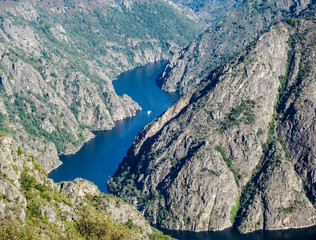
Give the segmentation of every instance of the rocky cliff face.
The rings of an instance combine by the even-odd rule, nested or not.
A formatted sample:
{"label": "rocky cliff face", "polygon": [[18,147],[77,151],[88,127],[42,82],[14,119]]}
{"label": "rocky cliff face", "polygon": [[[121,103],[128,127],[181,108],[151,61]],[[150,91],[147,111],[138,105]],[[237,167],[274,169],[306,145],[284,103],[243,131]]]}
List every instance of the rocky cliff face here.
{"label": "rocky cliff face", "polygon": [[235,8],[239,6],[239,4],[243,1],[239,0],[234,1],[228,0],[224,0],[226,1],[220,0],[171,0],[175,3],[193,10],[195,13],[207,22],[212,22],[224,16],[230,11]]}
{"label": "rocky cliff face", "polygon": [[293,19],[273,27],[245,50],[231,59],[223,66],[211,72],[195,91],[184,96],[172,107],[161,116],[145,127],[135,140],[127,155],[108,185],[110,191],[138,207],[150,222],[169,229],[198,231],[219,230],[235,225],[242,233],[261,229],[283,229],[310,226],[316,224],[315,195],[315,96],[315,14],[313,13],[304,19]]}
{"label": "rocky cliff face", "polygon": [[279,21],[287,18],[291,16],[295,16],[308,6],[311,0],[301,1],[294,0],[280,1],[273,0],[265,1],[258,1],[246,0],[237,9],[233,10],[220,20],[210,24],[209,28],[194,41],[181,51],[173,56],[170,60],[160,78],[159,83],[164,91],[172,92],[177,90],[181,93],[186,93],[196,86],[201,80],[207,76],[209,72],[224,63],[227,59],[243,49],[252,41],[258,37],[271,26],[275,24]]}
{"label": "rocky cliff face", "polygon": [[[153,229],[137,209],[119,199],[109,195],[101,194],[97,187],[92,183],[82,179],[77,179],[72,182],[63,182],[55,185],[52,180],[48,179],[44,170],[35,161],[33,156],[26,153],[20,148],[12,138],[1,135],[0,140],[0,237],[2,239],[149,239],[154,236],[163,236],[157,230]],[[165,239],[172,239],[165,236]]]}
{"label": "rocky cliff face", "polygon": [[133,116],[142,108],[127,95],[117,96],[111,82],[114,77],[123,71],[149,62],[167,58],[171,52],[188,43],[197,34],[200,25],[196,21],[190,20],[165,1],[105,1],[91,2],[81,1],[53,2],[45,1],[0,1],[0,81],[1,85],[0,108],[0,130],[14,136],[15,140],[26,150],[36,156],[42,166],[48,171],[59,165],[58,154],[75,152],[83,143],[93,137],[92,130],[102,130],[111,129],[117,120]]}

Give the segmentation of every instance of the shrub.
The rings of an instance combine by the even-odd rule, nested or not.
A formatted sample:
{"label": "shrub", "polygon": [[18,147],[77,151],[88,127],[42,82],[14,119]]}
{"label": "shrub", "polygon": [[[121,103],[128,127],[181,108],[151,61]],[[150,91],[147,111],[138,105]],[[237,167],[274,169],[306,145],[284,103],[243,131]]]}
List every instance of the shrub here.
{"label": "shrub", "polygon": [[235,180],[236,184],[239,185],[239,181],[240,177],[238,170],[233,169],[232,164],[232,156],[227,157],[226,153],[225,152],[221,147],[221,146],[217,144],[218,145],[214,145],[216,146],[214,147],[216,151],[218,151],[221,155],[223,159],[227,165],[227,166],[232,173],[233,173]]}
{"label": "shrub", "polygon": [[36,185],[36,180],[34,176],[31,176],[26,173],[26,171],[23,171],[19,180],[22,189],[28,191],[35,187]]}
{"label": "shrub", "polygon": [[210,174],[210,176],[213,175],[217,176],[221,175],[219,174],[213,170],[211,170],[207,168],[204,168],[200,171],[203,172],[207,172],[209,176]]}
{"label": "shrub", "polygon": [[252,100],[245,100],[247,101],[242,100],[240,105],[234,108],[232,108],[230,113],[226,115],[224,120],[221,124],[221,131],[227,130],[233,126],[239,126],[242,122],[248,125],[254,124],[255,120],[255,115],[253,109],[256,103]]}
{"label": "shrub", "polygon": [[2,194],[1,196],[0,194],[0,199],[4,199],[4,200],[8,198],[8,194]]}
{"label": "shrub", "polygon": [[80,235],[87,239],[96,239],[117,240],[115,239],[127,240],[133,238],[134,234],[133,230],[132,230],[127,226],[113,222],[109,218],[104,216],[101,212],[97,211],[94,207],[90,206],[84,206],[80,211],[79,215],[79,219],[76,221],[75,226]]}
{"label": "shrub", "polygon": [[173,238],[167,235],[164,235],[162,232],[155,229],[153,229],[153,235],[152,233],[149,237],[150,240],[172,240]]}
{"label": "shrub", "polygon": [[23,154],[23,151],[19,145],[18,148],[17,153],[19,156]]}
{"label": "shrub", "polygon": [[27,205],[27,209],[29,213],[30,216],[40,218],[41,216],[40,210],[41,204],[37,201],[34,200],[30,201]]}
{"label": "shrub", "polygon": [[231,213],[230,221],[233,225],[235,221],[235,218],[239,209],[240,204],[239,199],[240,198],[236,198],[236,204],[232,207],[231,212]]}
{"label": "shrub", "polygon": [[39,192],[43,192],[47,191],[47,186],[46,186],[42,184],[36,184],[36,188]]}
{"label": "shrub", "polygon": [[57,77],[56,73],[52,72],[53,73],[50,73],[51,78],[52,77],[57,78]]}

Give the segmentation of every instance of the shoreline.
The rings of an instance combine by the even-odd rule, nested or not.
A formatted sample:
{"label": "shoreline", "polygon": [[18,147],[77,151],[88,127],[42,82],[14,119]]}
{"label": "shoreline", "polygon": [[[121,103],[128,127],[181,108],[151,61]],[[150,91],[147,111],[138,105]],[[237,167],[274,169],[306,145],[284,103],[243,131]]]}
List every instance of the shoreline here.
{"label": "shoreline", "polygon": [[232,231],[236,233],[240,236],[243,237],[247,237],[247,235],[256,234],[260,234],[273,233],[287,231],[304,230],[316,228],[316,223],[309,225],[305,226],[291,227],[280,228],[272,229],[257,229],[254,231],[243,233],[240,232],[233,227],[224,228],[223,230],[211,231],[201,231],[195,232],[195,231],[175,230],[170,230],[162,228],[157,228],[157,226],[153,225],[155,227],[162,232],[167,235],[172,235],[176,236],[178,234],[187,234],[190,236],[197,234],[197,235],[201,234],[215,234]]}
{"label": "shoreline", "polygon": [[90,131],[92,134],[89,138],[85,139],[86,140],[82,142],[78,147],[71,151],[64,153],[59,154],[57,155],[58,157],[58,161],[59,161],[58,165],[54,167],[48,171],[46,171],[47,174],[51,173],[54,170],[61,166],[64,163],[60,160],[60,156],[65,155],[69,155],[76,154],[84,145],[86,143],[95,138],[95,134],[91,131]]}
{"label": "shoreline", "polygon": [[128,116],[119,120],[116,120],[114,123],[113,127],[112,127],[109,129],[94,130],[90,130],[91,134],[89,138],[88,138],[83,142],[76,148],[74,150],[63,153],[58,154],[58,158],[59,162],[57,166],[54,167],[45,173],[49,174],[54,170],[61,166],[64,163],[60,160],[60,156],[66,156],[73,155],[80,151],[83,146],[87,143],[92,140],[96,137],[96,132],[100,132],[111,131],[117,124],[117,122],[125,120],[136,116],[143,110],[137,110],[132,116]]}
{"label": "shoreline", "polygon": [[[117,122],[121,121],[126,119],[135,117],[141,110],[137,110],[132,116],[128,116],[123,118],[119,120],[114,121],[114,125],[111,128],[107,129],[95,130],[90,130],[91,134],[91,136],[85,140],[81,145],[76,148],[72,150],[62,153],[58,154],[58,156],[59,164],[54,167],[48,171],[46,171],[47,174],[51,173],[54,170],[61,166],[64,163],[60,160],[60,156],[64,156],[73,155],[77,153],[84,145],[86,143],[90,141],[95,138],[96,135],[93,133],[96,132],[111,131],[117,124]],[[167,61],[170,59],[166,59],[162,58],[163,59],[148,62],[143,65],[139,65],[132,68],[129,68],[120,73],[114,78],[111,80],[112,82],[118,80],[119,76],[124,73],[139,68],[146,66],[148,64],[163,61]],[[132,100],[136,102],[134,99]],[[115,93],[118,95],[116,92]]]}

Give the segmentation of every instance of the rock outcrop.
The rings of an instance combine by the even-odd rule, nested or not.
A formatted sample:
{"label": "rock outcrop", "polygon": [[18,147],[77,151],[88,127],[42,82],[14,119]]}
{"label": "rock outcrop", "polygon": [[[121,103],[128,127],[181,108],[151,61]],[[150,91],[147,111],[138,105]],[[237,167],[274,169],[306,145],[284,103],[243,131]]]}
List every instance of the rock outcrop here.
{"label": "rock outcrop", "polygon": [[[110,195],[102,194],[94,184],[82,179],[77,179],[72,182],[63,182],[56,184],[47,178],[45,171],[36,162],[33,156],[24,152],[11,137],[0,135],[0,225],[1,229],[0,234],[0,239],[25,239],[29,238],[34,239],[148,239],[153,234],[163,236],[160,232],[152,228],[142,215],[135,207],[124,202],[120,199]],[[166,236],[166,239],[171,239]]]}
{"label": "rock outcrop", "polygon": [[211,23],[209,27],[200,36],[181,51],[173,56],[170,60],[158,81],[164,91],[171,92],[178,91],[182,94],[186,93],[195,88],[201,80],[207,77],[208,73],[227,61],[230,57],[242,50],[251,42],[257,38],[271,26],[284,19],[298,14],[308,6],[312,2],[309,0],[299,1],[295,0],[277,1],[278,0],[258,1],[247,0],[242,2],[240,6],[230,12],[224,17],[215,22]]}
{"label": "rock outcrop", "polygon": [[24,149],[35,156],[47,172],[59,165],[58,154],[75,152],[87,141],[93,137],[92,131],[112,129],[116,121],[133,116],[142,108],[127,95],[117,96],[111,82],[119,73],[146,63],[167,58],[171,52],[184,46],[197,35],[200,28],[198,22],[189,19],[165,1],[93,1],[88,3],[83,1],[60,2],[40,1],[0,1],[0,76],[1,92],[0,96],[1,124],[0,130],[13,136]]}
{"label": "rock outcrop", "polygon": [[315,81],[315,13],[312,9],[304,18],[296,18],[274,26],[239,54],[230,59],[227,63],[213,71],[197,87],[196,91],[187,94],[161,116],[145,127],[135,140],[127,155],[108,185],[110,192],[137,206],[150,222],[169,229],[198,231],[219,230],[235,225],[241,232],[248,232],[260,229],[280,229],[306,227],[316,224],[315,195],[315,106],[316,102]]}
{"label": "rock outcrop", "polygon": [[240,0],[233,1],[227,0],[194,0],[171,0],[175,3],[183,7],[185,7],[191,9],[194,13],[207,22],[212,22],[226,15],[226,14],[240,5],[242,1]]}

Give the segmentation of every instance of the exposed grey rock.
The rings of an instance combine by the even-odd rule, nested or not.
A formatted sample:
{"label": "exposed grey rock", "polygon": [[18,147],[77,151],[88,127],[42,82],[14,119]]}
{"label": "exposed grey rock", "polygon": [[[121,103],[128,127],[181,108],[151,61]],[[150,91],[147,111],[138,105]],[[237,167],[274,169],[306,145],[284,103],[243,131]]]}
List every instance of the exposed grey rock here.
{"label": "exposed grey rock", "polygon": [[182,94],[186,93],[195,88],[208,74],[212,70],[224,63],[227,59],[245,48],[251,42],[258,37],[271,26],[281,20],[296,15],[306,8],[311,1],[309,0],[304,1],[290,0],[282,1],[270,0],[268,1],[244,1],[237,9],[233,10],[221,19],[211,24],[206,31],[184,49],[172,57],[166,67],[159,80],[163,90],[169,92],[179,91]]}
{"label": "exposed grey rock", "polygon": [[[18,220],[22,225],[30,223],[31,219],[37,218],[37,223],[40,222],[40,229],[45,229],[45,231],[38,231],[32,235],[32,239],[50,239],[50,235],[62,237],[69,236],[66,230],[80,218],[81,210],[84,206],[90,206],[100,212],[102,217],[109,220],[116,224],[131,224],[135,231],[133,239],[149,239],[149,236],[155,231],[135,207],[111,195],[101,194],[98,188],[91,182],[81,179],[76,179],[72,182],[63,182],[56,184],[51,180],[47,178],[45,171],[35,161],[33,156],[29,155],[17,147],[17,143],[10,137],[1,135],[0,138],[0,223],[2,228],[1,236],[5,236],[3,231],[5,231],[3,223],[10,220],[15,228]],[[31,229],[26,229],[29,233],[32,234]],[[32,228],[39,227],[34,224]],[[76,239],[80,239],[78,235]]]}
{"label": "exposed grey rock", "polygon": [[[239,4],[243,1],[239,0],[233,1],[227,0],[229,1],[223,0],[189,0],[171,0],[175,3],[183,7],[185,7],[191,9],[193,13],[203,19],[207,22],[212,22],[224,16],[233,9],[239,6]],[[186,13],[192,15],[194,16],[191,12]]]}
{"label": "exposed grey rock", "polygon": [[[315,225],[316,215],[314,201],[314,169],[315,155],[313,150],[315,139],[315,89],[314,85],[315,73],[315,17],[312,13],[308,18],[280,24],[273,27],[245,50],[214,71],[198,86],[196,91],[185,95],[161,116],[145,127],[135,139],[127,155],[108,185],[110,191],[138,207],[150,222],[169,229],[198,231],[219,230],[232,226],[236,218],[236,225],[241,232],[247,232],[259,229],[280,229],[304,227]],[[239,198],[242,204],[239,208]]]}
{"label": "exposed grey rock", "polygon": [[78,178],[73,181],[69,182],[62,182],[58,184],[58,190],[62,193],[66,195],[69,200],[73,203],[77,203],[81,201],[87,194],[93,195],[97,195],[101,193],[100,192],[98,188],[93,183],[83,179]]}
{"label": "exposed grey rock", "polygon": [[127,204],[119,198],[112,197],[105,194],[101,194],[97,186],[90,182],[86,180],[82,179],[75,179],[74,181],[68,182],[62,182],[58,184],[58,190],[62,193],[74,204],[78,204],[82,203],[87,195],[94,196],[100,196],[98,203],[100,209],[105,209],[107,214],[109,214],[113,220],[117,221],[124,224],[131,220],[134,224],[138,226],[147,234],[151,234],[152,230],[149,223],[145,219],[142,215],[134,206]]}
{"label": "exposed grey rock", "polygon": [[296,171],[302,179],[303,185],[309,199],[315,206],[316,200],[316,177],[315,173],[316,165],[316,120],[315,116],[316,102],[316,86],[315,77],[316,73],[315,62],[316,57],[315,38],[316,27],[315,26],[315,15],[308,21],[302,21],[297,24],[299,29],[293,37],[293,41],[295,45],[293,58],[288,77],[288,83],[286,87],[288,95],[284,98],[283,103],[279,110],[281,119],[280,123],[277,127],[277,133],[283,140],[293,163]]}
{"label": "exposed grey rock", "polygon": [[238,218],[237,225],[238,230],[244,233],[254,231],[258,229],[263,229],[272,230],[304,227],[311,226],[316,224],[316,210],[305,194],[301,179],[298,176],[291,161],[287,159],[280,143],[274,141],[262,164],[262,168],[252,181],[253,185],[249,185],[247,190],[248,194],[254,194],[243,203],[240,214]]}
{"label": "exposed grey rock", "polygon": [[[51,3],[47,0],[39,1],[33,0],[14,2],[0,1],[0,83],[1,87],[0,110],[4,115],[2,131],[14,136],[15,140],[28,152],[36,157],[40,163],[48,172],[61,164],[57,155],[74,153],[87,141],[94,137],[92,131],[109,130],[115,126],[115,121],[134,116],[142,108],[127,95],[120,96],[116,94],[111,80],[124,71],[150,62],[168,58],[170,54],[169,50],[174,51],[181,48],[195,37],[200,28],[200,23],[187,18],[166,1],[158,0],[145,2],[139,1],[118,1],[70,2],[59,2]],[[141,19],[132,17],[139,14],[139,7],[146,11],[157,11],[161,9],[169,9],[172,16],[165,16],[172,19],[168,26],[162,24],[155,30],[149,28],[144,22],[147,18]],[[138,29],[133,32],[126,33],[121,29],[126,29],[126,21],[120,18],[132,18],[134,24],[138,24]],[[176,38],[166,40],[157,35],[156,30],[163,30]],[[112,31],[107,24],[112,18],[106,18],[110,12],[117,23],[116,27],[111,23]],[[155,12],[152,18],[161,21],[168,21]],[[174,28],[176,32],[171,32],[170,28]],[[86,21],[79,21],[81,17]]]}

